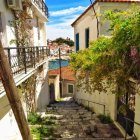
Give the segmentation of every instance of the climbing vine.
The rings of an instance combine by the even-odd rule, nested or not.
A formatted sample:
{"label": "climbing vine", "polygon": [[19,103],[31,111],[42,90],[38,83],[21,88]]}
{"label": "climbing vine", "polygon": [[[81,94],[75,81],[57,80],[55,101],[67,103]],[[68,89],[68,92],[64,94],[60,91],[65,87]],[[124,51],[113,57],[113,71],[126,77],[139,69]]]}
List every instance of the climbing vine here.
{"label": "climbing vine", "polygon": [[12,28],[13,26],[15,31],[12,32],[15,33],[16,39],[12,39],[10,42],[10,44],[17,44],[18,47],[23,47],[32,46],[33,42],[32,37],[32,27],[30,26],[29,25],[27,21],[27,19],[29,19],[28,13],[27,13],[26,9],[31,7],[30,3],[26,1],[24,2],[23,3],[23,10],[21,11],[13,11],[15,18],[14,20],[10,21],[9,22],[9,23]]}
{"label": "climbing vine", "polygon": [[24,94],[24,101],[26,104],[27,109],[26,107],[27,111],[28,112],[35,112],[36,110],[36,94],[35,96],[36,90],[36,75],[34,75],[29,78],[19,86],[20,91],[21,89],[22,94]]}
{"label": "climbing vine", "polygon": [[105,12],[103,16],[107,21],[108,19],[110,23],[110,27],[109,31],[111,31],[111,36],[109,37],[100,37],[95,41],[91,42],[89,48],[84,50],[81,50],[77,53],[72,54],[71,57],[71,66],[75,72],[77,76],[77,85],[79,88],[79,86],[83,88],[86,92],[93,93],[96,89],[100,92],[102,91],[106,92],[108,87],[114,83],[116,85],[112,92],[118,93],[118,95],[123,95],[121,94],[126,93],[129,88],[128,81],[130,77],[137,79],[135,80],[140,80],[140,59],[139,55],[140,51],[140,7],[134,7],[123,12],[116,10],[112,11],[110,10]]}

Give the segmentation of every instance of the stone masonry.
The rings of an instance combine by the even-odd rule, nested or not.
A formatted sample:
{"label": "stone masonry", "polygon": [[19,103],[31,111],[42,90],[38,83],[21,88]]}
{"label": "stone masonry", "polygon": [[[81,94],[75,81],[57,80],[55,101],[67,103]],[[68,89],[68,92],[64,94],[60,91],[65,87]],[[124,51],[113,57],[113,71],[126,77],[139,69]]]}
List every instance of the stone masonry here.
{"label": "stone masonry", "polygon": [[[42,116],[44,115],[50,119],[55,122],[56,126],[49,126],[53,128],[55,137],[52,139],[60,140],[58,139],[67,140],[123,140],[122,136],[118,129],[113,125],[115,124],[102,124],[98,118],[96,114],[89,111],[83,107],[74,102],[72,98],[65,98],[65,100],[60,102],[55,102],[57,103],[51,104],[48,108],[47,106],[47,110],[45,114],[42,114]],[[45,138],[46,140],[50,138]]]}

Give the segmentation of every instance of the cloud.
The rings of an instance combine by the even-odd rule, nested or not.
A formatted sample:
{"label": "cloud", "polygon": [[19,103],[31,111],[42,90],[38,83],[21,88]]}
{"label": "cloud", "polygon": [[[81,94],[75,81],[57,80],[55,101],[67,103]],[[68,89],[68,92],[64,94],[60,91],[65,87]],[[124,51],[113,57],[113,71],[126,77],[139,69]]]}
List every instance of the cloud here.
{"label": "cloud", "polygon": [[47,26],[47,32],[48,30],[47,37],[47,38],[53,40],[60,37],[65,38],[69,37],[70,38],[73,40],[74,40],[74,33],[72,27],[62,27],[64,28],[59,27],[59,28],[56,26]]}
{"label": "cloud", "polygon": [[80,6],[76,7],[74,7],[62,10],[54,11],[50,11],[50,16],[56,17],[57,16],[64,16],[76,13],[77,12],[83,11],[86,7]]}
{"label": "cloud", "polygon": [[73,41],[74,39],[74,32],[72,26],[71,28],[71,23],[76,19],[78,15],[73,15],[71,16],[67,16],[61,19],[61,22],[53,24],[51,24],[47,25],[47,38],[53,40],[60,37],[66,38],[68,37],[72,39]]}
{"label": "cloud", "polygon": [[84,9],[85,11],[85,7],[81,6],[77,6],[79,7],[64,9],[65,10],[54,11],[50,12],[50,21],[47,26],[47,39],[49,39],[53,40],[60,37],[65,38],[69,37],[70,38],[73,40],[74,40],[74,31],[72,27],[71,26],[71,25],[74,21],[80,14],[81,13],[82,13]]}

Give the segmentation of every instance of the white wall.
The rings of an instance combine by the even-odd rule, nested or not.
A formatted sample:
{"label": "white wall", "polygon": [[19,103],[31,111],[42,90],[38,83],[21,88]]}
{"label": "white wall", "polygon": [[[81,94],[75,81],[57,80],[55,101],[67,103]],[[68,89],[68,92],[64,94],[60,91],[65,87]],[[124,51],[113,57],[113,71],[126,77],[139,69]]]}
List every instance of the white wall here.
{"label": "white wall", "polygon": [[4,47],[12,46],[16,46],[13,44],[14,45],[10,45],[10,43],[11,39],[15,39],[15,35],[14,28],[10,26],[10,25],[9,21],[13,21],[14,20],[14,16],[12,12],[9,8],[7,8],[6,2],[7,1],[3,0],[1,1],[0,2],[0,11],[2,15],[2,25],[3,27],[2,40]]}
{"label": "white wall", "polygon": [[[16,121],[12,110],[11,109],[8,99],[6,95],[4,95],[4,96],[0,98],[0,140],[22,140],[20,132]],[[27,113],[25,104],[23,100],[24,100],[24,95],[23,97],[22,91],[21,93],[19,89],[18,92],[21,99],[23,107],[26,117],[27,117]]]}
{"label": "white wall", "polygon": [[[85,45],[85,29],[88,28],[89,28],[89,41],[96,40],[97,38],[97,23],[96,19],[94,15],[93,9],[92,8],[78,20],[74,26],[74,34],[75,36],[78,32],[79,34],[79,46],[81,47],[79,47],[81,50],[86,48]],[[99,9],[100,10],[97,4],[95,7],[95,8],[97,12],[98,13],[99,13]],[[76,37],[75,39],[75,44],[76,42]]]}
{"label": "white wall", "polygon": [[36,99],[37,109],[41,111],[41,110],[45,110],[47,105],[50,103],[50,97],[49,90],[48,75],[48,62],[46,62],[43,66],[43,71],[39,74],[37,76],[36,92]]}
{"label": "white wall", "polygon": [[[88,28],[89,28],[89,33],[90,31],[89,37],[89,41],[92,41],[97,39],[97,21],[95,15],[94,17],[94,12],[92,6],[79,20],[75,23],[73,27],[74,27],[74,38],[76,34],[79,33],[79,47],[81,50],[86,48],[85,45],[85,29]],[[103,17],[101,15],[107,10],[112,10],[116,9],[120,10],[124,10],[124,11],[132,6],[132,3],[128,3],[106,2],[99,2],[94,5],[95,9],[97,15],[100,15],[98,16],[99,22],[99,32],[100,36],[109,36],[110,34],[110,32],[108,32],[109,26],[109,22],[105,21]],[[75,44],[76,42],[76,37],[75,39]],[[76,44],[75,45],[76,47]]]}
{"label": "white wall", "polygon": [[60,92],[59,79],[59,75],[57,75],[54,81],[55,91],[55,100],[59,99],[60,97]]}
{"label": "white wall", "polygon": [[[105,105],[105,113],[106,115],[110,115],[110,117],[114,120],[116,120],[116,103],[117,105],[116,96],[115,94],[112,94],[111,89],[107,89],[109,90],[105,93],[106,92],[100,92],[100,93],[97,91],[94,92],[90,94],[91,93],[84,92],[86,91],[82,89],[84,88],[80,88],[76,91],[75,96],[75,98],[78,99],[82,99],[94,102],[96,103],[89,103],[89,106],[96,112],[94,113],[100,114],[104,114],[104,106],[102,106]],[[87,101],[84,102],[83,100],[83,104],[84,103],[87,107],[88,103]],[[104,104],[102,105],[98,105],[100,104]]]}

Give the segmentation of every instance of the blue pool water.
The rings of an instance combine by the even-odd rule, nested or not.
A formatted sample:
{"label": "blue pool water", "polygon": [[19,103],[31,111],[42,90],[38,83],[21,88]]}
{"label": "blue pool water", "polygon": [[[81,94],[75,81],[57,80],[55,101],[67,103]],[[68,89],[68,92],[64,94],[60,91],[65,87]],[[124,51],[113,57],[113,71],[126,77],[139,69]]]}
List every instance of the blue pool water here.
{"label": "blue pool water", "polygon": [[[55,59],[57,60],[53,60],[49,61],[49,69],[56,69],[60,68],[59,59]],[[61,59],[61,67],[68,66],[69,64],[69,60],[67,60]]]}

